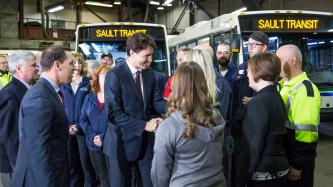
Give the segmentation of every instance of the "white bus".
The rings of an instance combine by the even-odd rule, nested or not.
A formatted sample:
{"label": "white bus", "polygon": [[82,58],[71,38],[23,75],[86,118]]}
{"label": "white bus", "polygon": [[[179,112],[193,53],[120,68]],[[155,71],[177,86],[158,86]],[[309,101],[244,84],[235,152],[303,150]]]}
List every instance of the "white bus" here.
{"label": "white bus", "polygon": [[157,46],[153,54],[153,61],[151,67],[157,71],[164,73],[167,77],[171,73],[169,63],[169,55],[167,43],[167,37],[165,25],[143,23],[121,22],[113,22],[111,23],[107,23],[85,24],[78,25],[76,31],[76,46],[75,51],[82,52],[86,60],[95,60],[100,61],[100,58],[103,53],[111,53],[113,57],[114,62],[121,62],[125,61],[127,57],[126,48],[126,41],[128,37],[137,32],[143,32],[152,36],[155,41]]}
{"label": "white bus", "polygon": [[264,31],[269,37],[269,51],[275,53],[280,46],[287,44],[296,44],[301,50],[303,57],[303,68],[307,73],[309,77],[318,87],[321,93],[322,101],[321,109],[322,117],[333,117],[333,14],[331,13],[308,11],[277,10],[273,11],[251,11],[234,13],[222,15],[211,20],[200,22],[186,29],[184,33],[178,35],[168,40],[170,50],[171,70],[173,72],[175,65],[175,57],[177,49],[181,47],[193,47],[201,43],[209,43],[216,50],[218,44],[223,41],[230,42],[232,47],[233,56],[232,63],[239,64],[249,59],[248,56],[247,41],[251,33],[255,31]]}

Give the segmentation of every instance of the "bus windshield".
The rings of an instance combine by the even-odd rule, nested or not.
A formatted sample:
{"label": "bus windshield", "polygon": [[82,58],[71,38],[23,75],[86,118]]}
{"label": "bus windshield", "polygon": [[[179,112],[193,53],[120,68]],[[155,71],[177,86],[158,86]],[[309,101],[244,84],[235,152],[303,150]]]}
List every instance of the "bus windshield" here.
{"label": "bus windshield", "polygon": [[[333,86],[333,33],[271,33],[267,33],[269,36],[269,43],[268,50],[273,53],[281,46],[288,44],[293,44],[297,45],[300,49],[302,54],[303,62],[302,66],[304,71],[307,73],[312,82],[316,83],[318,87]],[[250,33],[243,33],[243,39],[244,61],[248,60],[249,56],[248,57],[247,41]]]}

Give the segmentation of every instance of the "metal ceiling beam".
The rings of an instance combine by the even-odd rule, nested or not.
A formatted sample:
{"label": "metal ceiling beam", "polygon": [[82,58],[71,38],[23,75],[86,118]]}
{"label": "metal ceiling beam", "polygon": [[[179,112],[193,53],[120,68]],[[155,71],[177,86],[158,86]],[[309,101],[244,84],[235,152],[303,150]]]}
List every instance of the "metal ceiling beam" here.
{"label": "metal ceiling beam", "polygon": [[197,6],[203,11],[211,18],[214,18],[215,16],[211,14],[204,8],[202,8],[204,7],[200,5],[198,1],[197,3]]}
{"label": "metal ceiling beam", "polygon": [[109,22],[107,21],[96,13],[91,9],[87,6],[85,4],[84,6],[85,8],[97,17],[104,22]]}
{"label": "metal ceiling beam", "polygon": [[181,14],[177,20],[174,26],[171,31],[171,33],[175,32],[177,28],[185,14],[188,4],[187,2],[184,7],[182,12],[181,13]]}

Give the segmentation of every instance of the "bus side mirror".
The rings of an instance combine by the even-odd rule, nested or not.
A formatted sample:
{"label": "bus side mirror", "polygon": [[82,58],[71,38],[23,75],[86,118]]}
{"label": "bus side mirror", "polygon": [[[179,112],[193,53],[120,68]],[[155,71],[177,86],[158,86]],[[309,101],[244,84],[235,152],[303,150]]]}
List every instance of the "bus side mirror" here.
{"label": "bus side mirror", "polygon": [[231,45],[232,54],[233,53],[239,53],[240,51],[240,35],[238,34],[236,35],[232,38],[230,45]]}

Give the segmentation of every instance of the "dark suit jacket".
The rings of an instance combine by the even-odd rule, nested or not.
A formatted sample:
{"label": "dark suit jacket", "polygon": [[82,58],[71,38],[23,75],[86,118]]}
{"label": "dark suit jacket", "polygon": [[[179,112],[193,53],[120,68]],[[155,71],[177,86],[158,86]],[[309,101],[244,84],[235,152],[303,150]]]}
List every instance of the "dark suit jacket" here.
{"label": "dark suit jacket", "polygon": [[37,186],[42,187],[49,187],[68,186],[67,145],[67,137],[68,133],[67,128],[67,120],[65,112],[59,97],[50,83],[46,79],[41,78],[36,85],[29,89],[23,99],[19,114],[19,125],[20,145],[15,169],[13,179],[13,187],[19,187],[23,186],[28,187],[33,187]]}
{"label": "dark suit jacket", "polygon": [[5,86],[0,92],[0,117],[1,121],[0,130],[0,142],[2,149],[0,149],[0,162],[1,160],[0,168],[0,172],[9,173],[13,172],[12,166],[15,166],[18,151],[19,143],[18,125],[19,111],[20,105],[23,97],[27,90],[26,86],[24,84],[14,77],[13,77],[10,83]]}
{"label": "dark suit jacket", "polygon": [[272,173],[288,169],[288,162],[283,145],[286,133],[285,125],[287,121],[287,115],[284,103],[280,95],[276,89],[276,85],[270,85],[260,90],[257,95],[252,98],[247,105],[243,121],[240,128],[239,136],[235,136],[235,162],[237,186],[245,186],[251,176],[255,172],[268,172]]}
{"label": "dark suit jacket", "polygon": [[166,109],[166,103],[162,98],[155,80],[153,70],[150,68],[142,70],[142,81],[144,94],[144,99],[142,100],[136,88],[135,81],[127,63],[119,65],[116,67],[106,75],[105,88],[105,105],[108,110],[108,115],[109,125],[107,133],[105,135],[103,145],[103,151],[109,156],[114,159],[132,161],[138,159],[140,153],[145,152],[145,148],[153,149],[153,133],[144,132],[145,123],[152,118],[153,110],[159,113],[164,113]]}

